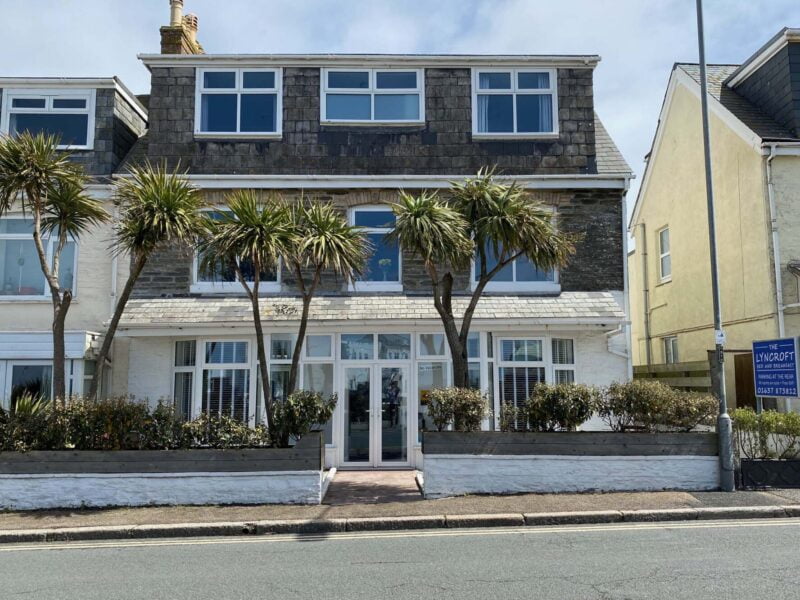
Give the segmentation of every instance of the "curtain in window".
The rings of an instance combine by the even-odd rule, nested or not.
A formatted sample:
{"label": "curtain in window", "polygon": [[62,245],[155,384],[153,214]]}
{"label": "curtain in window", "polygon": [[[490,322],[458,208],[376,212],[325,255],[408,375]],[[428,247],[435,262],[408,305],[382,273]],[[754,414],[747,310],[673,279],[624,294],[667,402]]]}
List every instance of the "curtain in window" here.
{"label": "curtain in window", "polygon": [[540,127],[540,131],[549,131],[553,130],[552,97],[549,95],[542,95],[540,98],[538,114]]}
{"label": "curtain in window", "polygon": [[477,118],[478,132],[489,132],[489,96],[485,95],[478,95],[477,102],[478,113]]}

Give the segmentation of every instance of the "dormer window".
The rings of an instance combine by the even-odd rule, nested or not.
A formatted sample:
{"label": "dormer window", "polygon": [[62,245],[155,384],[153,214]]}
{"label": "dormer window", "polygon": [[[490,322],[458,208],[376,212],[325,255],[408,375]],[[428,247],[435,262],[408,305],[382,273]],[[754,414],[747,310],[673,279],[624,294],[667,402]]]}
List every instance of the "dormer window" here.
{"label": "dormer window", "polygon": [[340,69],[322,69],[322,85],[321,122],[331,124],[409,124],[424,123],[424,70],[403,69]]}
{"label": "dormer window", "polygon": [[210,137],[229,136],[259,138],[271,138],[280,137],[282,122],[281,71],[277,69],[199,69],[197,87],[195,135]]}
{"label": "dormer window", "polygon": [[517,137],[538,137],[553,136],[558,133],[558,113],[555,69],[473,69],[473,136],[490,138]]}
{"label": "dormer window", "polygon": [[13,136],[28,132],[34,135],[41,133],[58,136],[60,142],[58,148],[63,149],[92,149],[94,139],[94,114],[95,94],[94,90],[13,90],[6,91],[3,97],[3,110],[0,119],[0,132]]}

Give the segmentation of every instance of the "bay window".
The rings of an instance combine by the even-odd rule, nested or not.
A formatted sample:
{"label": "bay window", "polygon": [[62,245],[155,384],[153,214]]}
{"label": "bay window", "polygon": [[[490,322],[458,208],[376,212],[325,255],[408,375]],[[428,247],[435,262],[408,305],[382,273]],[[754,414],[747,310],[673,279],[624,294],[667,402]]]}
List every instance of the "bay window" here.
{"label": "bay window", "polygon": [[473,135],[477,137],[522,137],[555,136],[558,132],[558,116],[556,81],[556,71],[552,69],[531,70],[527,69],[473,69]]}
{"label": "bay window", "polygon": [[[0,297],[19,299],[27,299],[46,298],[50,293],[40,263],[33,237],[33,219],[21,217],[0,218]],[[62,250],[59,271],[59,283],[63,289],[72,289],[75,296],[75,275],[77,267],[77,249],[74,241],[69,240]],[[48,260],[52,266],[53,255],[58,243],[57,232],[42,240]]]}
{"label": "bay window", "polygon": [[351,211],[351,218],[352,224],[362,229],[372,246],[373,251],[368,260],[365,271],[355,283],[354,287],[356,291],[370,290],[377,291],[402,291],[401,274],[401,250],[396,241],[389,240],[387,236],[393,231],[396,219],[394,213],[386,206],[379,207],[359,207]]}
{"label": "bay window", "polygon": [[218,135],[268,138],[280,137],[282,122],[282,86],[280,69],[246,69],[199,69],[197,73],[196,124],[194,134],[210,136]]}
{"label": "bay window", "polygon": [[34,135],[42,133],[59,137],[59,148],[80,149],[92,149],[94,138],[94,116],[95,90],[12,90],[5,90],[2,116],[0,116],[0,132],[13,136],[28,132]]}
{"label": "bay window", "polygon": [[357,69],[322,69],[322,84],[321,119],[322,123],[378,123],[391,124],[420,123],[424,122],[424,96],[423,83],[424,75],[422,70],[380,69]]}

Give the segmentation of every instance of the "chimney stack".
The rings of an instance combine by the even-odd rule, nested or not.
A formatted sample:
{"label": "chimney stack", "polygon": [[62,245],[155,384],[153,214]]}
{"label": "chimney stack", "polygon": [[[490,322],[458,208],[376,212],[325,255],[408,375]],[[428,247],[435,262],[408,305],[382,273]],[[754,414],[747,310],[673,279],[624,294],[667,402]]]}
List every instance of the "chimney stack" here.
{"label": "chimney stack", "polygon": [[198,20],[196,15],[183,15],[184,0],[170,0],[170,25],[161,27],[161,54],[204,54],[203,47],[197,42]]}
{"label": "chimney stack", "polygon": [[183,10],[184,0],[170,0],[170,27],[177,27],[181,25],[183,21]]}

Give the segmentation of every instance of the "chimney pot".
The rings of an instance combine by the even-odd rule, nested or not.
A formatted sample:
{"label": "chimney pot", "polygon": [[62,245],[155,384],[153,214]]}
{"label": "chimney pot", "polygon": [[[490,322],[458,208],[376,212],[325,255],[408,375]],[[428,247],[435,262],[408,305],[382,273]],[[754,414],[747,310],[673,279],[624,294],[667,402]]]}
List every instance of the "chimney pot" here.
{"label": "chimney pot", "polygon": [[183,19],[183,10],[184,0],[170,0],[170,26],[175,27],[181,26]]}
{"label": "chimney pot", "polygon": [[183,17],[183,25],[186,32],[192,43],[197,43],[197,34],[199,25],[197,16],[193,14],[189,14]]}

